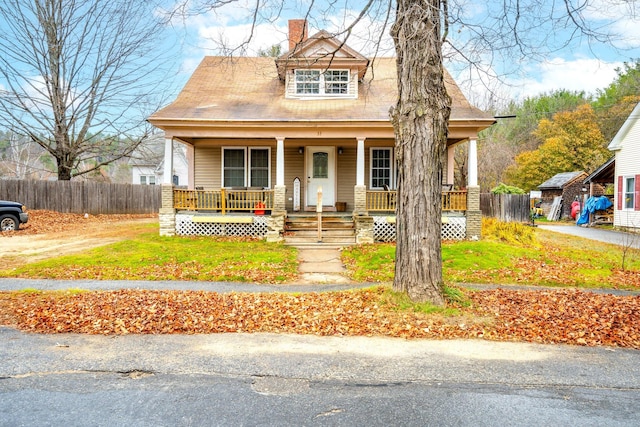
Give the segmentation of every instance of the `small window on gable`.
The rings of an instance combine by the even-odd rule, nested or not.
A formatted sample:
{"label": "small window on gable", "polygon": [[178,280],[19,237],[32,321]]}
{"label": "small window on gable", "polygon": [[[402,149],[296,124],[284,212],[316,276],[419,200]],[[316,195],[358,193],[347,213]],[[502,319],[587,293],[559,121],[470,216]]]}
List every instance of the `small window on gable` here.
{"label": "small window on gable", "polygon": [[329,70],[322,72],[318,70],[299,69],[295,71],[295,93],[298,95],[320,95],[333,96],[348,95],[349,91],[349,70]]}
{"label": "small window on gable", "polygon": [[296,82],[296,94],[320,94],[320,70],[295,70]]}
{"label": "small window on gable", "polygon": [[348,70],[329,70],[324,73],[325,89],[325,93],[330,94],[347,94],[348,92],[349,73]]}

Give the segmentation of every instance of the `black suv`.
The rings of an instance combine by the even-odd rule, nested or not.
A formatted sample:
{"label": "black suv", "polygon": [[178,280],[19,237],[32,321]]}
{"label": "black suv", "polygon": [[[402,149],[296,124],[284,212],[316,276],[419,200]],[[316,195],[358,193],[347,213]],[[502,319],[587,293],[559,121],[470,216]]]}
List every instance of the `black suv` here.
{"label": "black suv", "polygon": [[0,232],[18,230],[20,224],[28,223],[28,214],[26,211],[26,207],[19,203],[10,201],[4,201],[0,200]]}

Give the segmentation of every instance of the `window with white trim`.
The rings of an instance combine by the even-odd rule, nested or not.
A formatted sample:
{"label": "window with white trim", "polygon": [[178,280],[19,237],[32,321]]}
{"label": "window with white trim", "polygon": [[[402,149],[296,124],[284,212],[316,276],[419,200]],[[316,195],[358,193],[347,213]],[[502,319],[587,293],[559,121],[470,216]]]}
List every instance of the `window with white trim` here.
{"label": "window with white trim", "polygon": [[297,69],[295,72],[295,93],[298,95],[326,95],[331,96],[348,95],[349,81],[349,70],[329,70],[322,72],[320,70],[306,69]]}
{"label": "window with white trim", "polygon": [[222,148],[222,186],[226,188],[233,187],[253,187],[270,188],[270,148],[246,147]]}
{"label": "window with white trim", "polygon": [[251,187],[259,187],[266,188],[270,187],[269,178],[270,154],[268,149],[250,149],[250,166],[249,181]]}
{"label": "window with white trim", "polygon": [[379,189],[384,188],[385,185],[393,189],[393,184],[392,180],[393,174],[392,148],[370,148],[370,188],[375,189]]}
{"label": "window with white trim", "polygon": [[623,208],[626,209],[634,209],[635,205],[635,177],[624,177],[624,190],[623,195],[624,199]]}
{"label": "window with white trim", "polygon": [[139,179],[141,185],[155,185],[155,176],[153,175],[140,175]]}
{"label": "window with white trim", "polygon": [[347,94],[348,92],[349,73],[348,70],[328,70],[323,73],[325,85],[325,94]]}

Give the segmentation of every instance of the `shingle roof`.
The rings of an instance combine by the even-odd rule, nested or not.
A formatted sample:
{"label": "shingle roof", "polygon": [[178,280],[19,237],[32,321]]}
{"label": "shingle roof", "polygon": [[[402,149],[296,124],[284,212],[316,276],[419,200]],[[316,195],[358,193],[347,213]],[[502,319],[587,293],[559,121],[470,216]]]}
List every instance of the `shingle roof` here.
{"label": "shingle roof", "polygon": [[[358,99],[323,99],[313,100],[285,99],[285,83],[279,79],[274,59],[249,57],[234,58],[209,56],[204,58],[174,102],[153,114],[149,121],[167,119],[227,121],[270,121],[283,122],[331,120],[336,121],[389,121],[389,108],[395,104],[397,91],[395,58],[378,58],[373,61],[364,79],[359,85]],[[452,102],[451,120],[492,120],[491,116],[471,106],[447,72],[445,79]]]}
{"label": "shingle roof", "polygon": [[547,189],[562,189],[566,185],[570,183],[576,179],[582,176],[586,176],[586,173],[582,171],[576,171],[574,172],[569,172],[559,173],[554,176],[548,180],[539,185],[538,189],[542,190]]}

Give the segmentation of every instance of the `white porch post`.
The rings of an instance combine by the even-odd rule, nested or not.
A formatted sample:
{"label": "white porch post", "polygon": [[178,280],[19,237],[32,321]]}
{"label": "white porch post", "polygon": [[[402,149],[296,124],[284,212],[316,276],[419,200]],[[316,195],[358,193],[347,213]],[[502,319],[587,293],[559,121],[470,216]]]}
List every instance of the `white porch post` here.
{"label": "white porch post", "polygon": [[477,145],[477,139],[473,138],[469,140],[468,159],[468,187],[474,187],[478,185],[478,176]]}
{"label": "white porch post", "polygon": [[357,153],[356,176],[356,186],[365,186],[365,149],[364,145],[365,139],[364,137],[357,137]]}
{"label": "white porch post", "polygon": [[455,146],[451,146],[447,148],[447,167],[446,184],[454,184],[454,175],[455,157],[454,158],[455,151]]}
{"label": "white porch post", "polygon": [[277,142],[276,157],[276,186],[284,186],[285,184],[284,148],[284,137],[276,137]]}
{"label": "white porch post", "polygon": [[276,149],[276,183],[274,187],[274,204],[272,214],[278,215],[286,211],[286,195],[285,174],[284,137],[276,137],[277,144]]}
{"label": "white porch post", "polygon": [[173,138],[165,138],[164,168],[164,171],[162,184],[166,184],[173,185]]}

